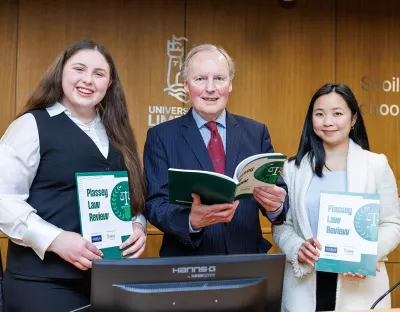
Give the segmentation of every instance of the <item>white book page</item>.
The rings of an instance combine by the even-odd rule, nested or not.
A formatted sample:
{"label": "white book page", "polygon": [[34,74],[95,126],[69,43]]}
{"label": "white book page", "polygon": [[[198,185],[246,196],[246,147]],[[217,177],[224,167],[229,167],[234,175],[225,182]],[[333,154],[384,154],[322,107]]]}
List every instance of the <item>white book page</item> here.
{"label": "white book page", "polygon": [[243,169],[247,164],[256,159],[271,156],[279,156],[284,155],[281,153],[266,153],[262,154],[259,154],[251,156],[245,159],[238,164],[235,171],[234,175],[234,179],[237,181]]}

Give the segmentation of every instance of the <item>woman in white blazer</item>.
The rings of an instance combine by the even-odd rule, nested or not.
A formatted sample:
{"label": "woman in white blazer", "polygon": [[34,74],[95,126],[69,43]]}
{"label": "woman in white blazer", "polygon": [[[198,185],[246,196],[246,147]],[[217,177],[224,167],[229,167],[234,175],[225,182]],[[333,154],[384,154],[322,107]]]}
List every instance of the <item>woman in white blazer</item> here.
{"label": "woman in white blazer", "polygon": [[[283,290],[282,311],[297,312],[368,309],[389,287],[388,277],[384,262],[391,251],[396,248],[400,240],[400,214],[397,187],[393,173],[384,155],[370,152],[367,134],[360,110],[353,93],[347,86],[339,84],[327,84],[320,88],[312,97],[305,121],[297,154],[285,163],[283,177],[288,187],[290,208],[284,225],[272,227],[274,239],[280,249],[287,257]],[[338,274],[314,271],[314,264],[318,259],[318,251],[321,247],[316,237],[319,208],[319,193],[322,189],[327,190],[380,194],[381,206],[379,228],[377,273],[375,277],[365,277],[358,274]],[[377,308],[390,308],[390,295],[378,304]]]}

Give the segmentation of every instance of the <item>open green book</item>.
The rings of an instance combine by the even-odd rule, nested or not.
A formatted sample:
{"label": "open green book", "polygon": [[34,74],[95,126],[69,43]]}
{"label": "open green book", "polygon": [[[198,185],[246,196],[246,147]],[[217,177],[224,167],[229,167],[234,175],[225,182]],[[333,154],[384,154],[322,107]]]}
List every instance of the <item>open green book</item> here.
{"label": "open green book", "polygon": [[202,203],[207,205],[223,203],[230,203],[237,199],[253,199],[253,188],[260,186],[271,186],[275,185],[280,175],[286,156],[279,153],[268,153],[264,154],[258,154],[244,159],[236,168],[233,178],[213,172],[197,170],[187,170],[171,168],[168,169],[168,180],[169,202],[173,204],[184,205],[191,205],[193,200],[190,194],[194,193],[199,195]]}

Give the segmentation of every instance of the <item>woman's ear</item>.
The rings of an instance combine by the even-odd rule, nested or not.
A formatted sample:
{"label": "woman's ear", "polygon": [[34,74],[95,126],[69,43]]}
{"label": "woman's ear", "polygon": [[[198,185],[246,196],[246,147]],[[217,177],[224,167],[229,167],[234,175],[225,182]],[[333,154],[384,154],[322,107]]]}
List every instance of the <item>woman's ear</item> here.
{"label": "woman's ear", "polygon": [[357,113],[353,115],[352,117],[351,124],[352,129],[353,128],[357,120]]}

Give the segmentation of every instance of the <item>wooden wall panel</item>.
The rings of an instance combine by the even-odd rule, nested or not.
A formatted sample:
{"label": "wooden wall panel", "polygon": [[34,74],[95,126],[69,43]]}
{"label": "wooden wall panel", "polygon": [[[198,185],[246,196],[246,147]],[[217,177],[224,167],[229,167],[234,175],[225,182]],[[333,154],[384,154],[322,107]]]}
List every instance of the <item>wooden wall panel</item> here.
{"label": "wooden wall panel", "polygon": [[44,0],[36,1],[20,0],[20,6],[19,31],[17,109],[21,108],[32,90],[45,70],[59,53],[68,45],[76,41],[86,39],[92,39],[104,45],[113,56],[127,96],[131,121],[136,133],[140,150],[142,150],[148,126],[148,106],[153,105],[176,105],[178,101],[163,91],[166,86],[166,76],[168,65],[168,58],[166,52],[167,39],[171,40],[173,34],[180,36],[184,36],[184,15],[185,4],[183,0],[160,1],[156,0],[139,0],[135,1],[125,0],[108,1],[104,0],[96,1],[95,6],[91,0],[62,0],[58,1]]}
{"label": "wooden wall panel", "polygon": [[4,271],[6,266],[6,261],[8,245],[8,239],[4,234],[0,232],[0,250],[2,262],[2,267]]}
{"label": "wooden wall panel", "polygon": [[0,69],[0,82],[1,80],[0,89],[1,98],[0,105],[0,139],[8,126],[14,118],[15,102],[16,63],[17,39],[18,17],[18,2],[13,0],[0,0]]}
{"label": "wooden wall panel", "polygon": [[[368,132],[372,151],[386,155],[395,174],[398,186],[400,182],[400,146],[398,138],[400,131],[400,83],[395,79],[395,92],[391,91],[387,92],[383,91],[382,86],[383,81],[388,80],[384,87],[389,90],[389,82],[393,82],[393,77],[400,77],[400,60],[398,56],[400,49],[400,42],[397,38],[400,31],[400,21],[399,16],[400,2],[393,0],[384,0],[379,2],[358,0],[354,1],[337,0],[337,69],[337,80],[350,85],[360,104],[364,104],[362,109]],[[382,103],[392,107],[392,112],[398,116],[376,114],[379,106],[384,114],[386,110]],[[364,76],[370,78],[364,78],[365,84],[361,81]]]}
{"label": "wooden wall panel", "polygon": [[398,263],[400,264],[400,248],[398,248],[400,247],[396,248],[393,252],[388,255],[389,262]]}
{"label": "wooden wall panel", "polygon": [[[400,263],[385,263],[389,277],[389,282],[390,286],[392,286],[400,280]],[[391,294],[392,309],[393,308],[400,308],[400,289],[398,286]]]}
{"label": "wooden wall panel", "polygon": [[159,257],[159,251],[162,243],[163,235],[160,231],[159,231],[155,229],[154,230],[150,230],[147,237],[146,248],[141,257],[143,258],[154,257]]}

